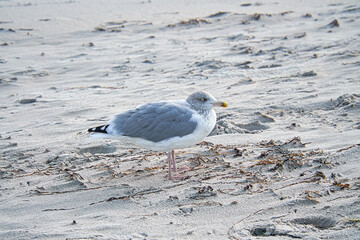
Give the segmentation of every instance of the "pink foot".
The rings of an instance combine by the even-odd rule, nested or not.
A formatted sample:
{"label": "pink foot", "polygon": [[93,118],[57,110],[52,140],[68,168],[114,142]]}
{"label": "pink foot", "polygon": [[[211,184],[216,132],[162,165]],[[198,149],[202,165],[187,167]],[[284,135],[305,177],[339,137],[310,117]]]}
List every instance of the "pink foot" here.
{"label": "pink foot", "polygon": [[183,167],[182,167],[178,169],[177,168],[177,173],[184,173],[184,172],[192,170],[192,168],[185,166]]}
{"label": "pink foot", "polygon": [[169,179],[172,180],[184,180],[189,178],[189,176],[180,174],[176,174],[174,175]]}
{"label": "pink foot", "polygon": [[[186,166],[179,169],[176,168],[175,157],[174,150],[171,150],[168,154],[168,179],[171,180],[183,180],[189,178],[189,176],[184,175],[180,174],[183,173],[189,170],[191,170],[191,168],[187,167]],[[172,165],[174,176],[172,173],[171,164]]]}

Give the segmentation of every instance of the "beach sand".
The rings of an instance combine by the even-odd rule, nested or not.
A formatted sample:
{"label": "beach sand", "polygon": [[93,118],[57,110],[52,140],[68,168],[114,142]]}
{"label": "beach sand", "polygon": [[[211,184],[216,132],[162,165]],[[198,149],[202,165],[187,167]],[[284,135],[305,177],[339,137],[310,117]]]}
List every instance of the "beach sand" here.
{"label": "beach sand", "polygon": [[[360,215],[360,137],[360,51],[359,18],[360,6],[359,1],[288,1],[284,0],[272,1],[177,1],[153,0],[149,1],[41,0],[18,1],[8,0],[0,3],[0,239],[294,239],[359,239]],[[115,140],[92,140],[86,129],[106,123],[113,115],[147,102],[181,99],[198,90],[207,90],[219,100],[228,102],[229,108],[216,109],[218,118],[216,127],[210,136],[196,146],[176,151],[177,165],[191,167],[186,180],[172,181],[167,180],[167,154],[154,152]]]}

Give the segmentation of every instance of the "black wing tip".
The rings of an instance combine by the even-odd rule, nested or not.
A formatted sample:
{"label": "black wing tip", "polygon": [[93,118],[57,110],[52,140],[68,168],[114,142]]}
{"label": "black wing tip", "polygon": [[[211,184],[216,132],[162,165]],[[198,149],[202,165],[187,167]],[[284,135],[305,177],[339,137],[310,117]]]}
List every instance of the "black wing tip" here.
{"label": "black wing tip", "polygon": [[102,125],[97,127],[91,128],[90,129],[89,127],[88,132],[92,133],[90,132],[99,133],[103,133],[107,134],[107,129],[109,125]]}

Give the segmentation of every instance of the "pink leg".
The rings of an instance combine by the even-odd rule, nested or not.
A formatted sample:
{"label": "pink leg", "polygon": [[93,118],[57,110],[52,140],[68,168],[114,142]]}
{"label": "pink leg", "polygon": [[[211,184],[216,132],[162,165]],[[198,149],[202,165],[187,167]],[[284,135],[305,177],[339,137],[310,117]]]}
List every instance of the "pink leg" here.
{"label": "pink leg", "polygon": [[173,170],[175,173],[177,171],[176,166],[175,157],[174,150],[172,150],[171,153],[172,158]]}
{"label": "pink leg", "polygon": [[183,180],[189,177],[186,176],[181,174],[178,174],[181,173],[191,169],[192,168],[184,167],[180,168],[179,171],[180,169],[179,173],[172,176],[171,170],[172,172],[171,165],[172,165],[174,173],[177,171],[175,159],[175,155],[174,150],[171,150],[168,154],[168,176],[169,180]]}
{"label": "pink leg", "polygon": [[172,162],[171,157],[171,152],[169,152],[168,155],[168,176],[169,180],[172,180],[171,171],[171,160]]}

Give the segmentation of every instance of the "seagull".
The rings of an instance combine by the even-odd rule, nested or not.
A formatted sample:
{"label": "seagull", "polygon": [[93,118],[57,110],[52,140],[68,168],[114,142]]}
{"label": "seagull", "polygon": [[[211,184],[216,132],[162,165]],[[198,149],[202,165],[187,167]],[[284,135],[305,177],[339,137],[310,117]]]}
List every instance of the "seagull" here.
{"label": "seagull", "polygon": [[[186,100],[167,101],[143,104],[134,109],[115,115],[107,124],[88,129],[92,136],[98,138],[109,138],[123,140],[154,151],[168,151],[168,176],[169,180],[178,180],[183,179],[183,175],[176,175],[175,149],[181,149],[193,146],[200,142],[209,135],[215,126],[216,122],[216,114],[213,108],[216,106],[225,107],[229,106],[226,102],[218,101],[209,93],[204,91],[198,91],[188,96]],[[172,174],[171,167],[173,167],[174,175]]]}

